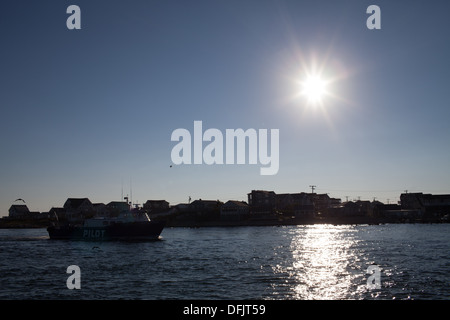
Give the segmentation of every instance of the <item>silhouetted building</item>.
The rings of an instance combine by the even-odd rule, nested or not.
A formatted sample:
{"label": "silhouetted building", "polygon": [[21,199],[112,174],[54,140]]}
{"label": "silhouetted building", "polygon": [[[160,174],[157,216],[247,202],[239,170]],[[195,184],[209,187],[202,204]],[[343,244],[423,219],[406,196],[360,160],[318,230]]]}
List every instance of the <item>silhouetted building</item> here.
{"label": "silhouetted building", "polygon": [[111,214],[116,215],[124,211],[126,211],[130,210],[130,206],[127,202],[123,201],[111,201],[106,205],[108,209]]}
{"label": "silhouetted building", "polygon": [[301,192],[303,193],[296,193],[276,194],[276,209],[278,212],[288,216],[294,216],[298,218],[303,217],[312,217],[314,214],[314,206],[311,198],[309,194]]}
{"label": "silhouetted building", "polygon": [[276,196],[275,192],[271,191],[257,190],[252,190],[251,193],[248,193],[248,203],[250,207],[250,215],[266,215],[275,214],[276,210]]}
{"label": "silhouetted building", "polygon": [[327,216],[332,217],[358,217],[367,216],[371,214],[372,210],[372,205],[370,201],[349,201],[342,203],[335,201],[334,204],[332,199],[331,207],[328,210]]}
{"label": "silhouetted building", "polygon": [[247,203],[242,201],[238,201],[230,200],[221,206],[221,220],[232,221],[241,221],[247,219],[249,214],[249,207]]}
{"label": "silhouetted building", "polygon": [[194,201],[189,204],[189,210],[192,211],[198,212],[211,211],[219,211],[221,206],[223,203],[218,200],[204,200],[200,199]]}
{"label": "silhouetted building", "polygon": [[95,214],[93,206],[91,202],[88,198],[68,198],[63,206],[66,211],[66,215],[69,220],[81,220],[91,216]]}
{"label": "silhouetted building", "polygon": [[420,211],[422,217],[426,219],[429,218],[437,218],[442,217],[450,213],[450,194],[441,194],[437,195],[420,193],[403,193],[400,197],[401,203],[401,207],[404,209],[416,210]]}
{"label": "silhouetted building", "polygon": [[314,210],[316,215],[326,215],[328,212],[328,210],[331,206],[332,201],[328,194],[321,194],[311,193],[310,195],[312,199],[312,201],[314,205]]}
{"label": "silhouetted building", "polygon": [[218,200],[204,200],[200,199],[194,201],[189,204],[188,209],[191,217],[198,221],[207,221],[216,220],[220,219],[220,209],[223,203]]}
{"label": "silhouetted building", "polygon": [[30,212],[27,206],[25,205],[11,205],[11,206],[9,209],[9,217],[12,218],[27,218],[30,216]]}
{"label": "silhouetted building", "polygon": [[150,213],[158,213],[165,212],[169,210],[169,202],[168,202],[165,200],[147,200],[145,204],[143,206],[144,210],[145,210]]}
{"label": "silhouetted building", "polygon": [[108,209],[108,207],[103,203],[94,203],[93,205],[93,209],[96,215],[101,216],[108,216],[110,212]]}
{"label": "silhouetted building", "polygon": [[49,211],[49,218],[52,220],[62,220],[67,219],[66,214],[66,209],[61,207],[52,207]]}

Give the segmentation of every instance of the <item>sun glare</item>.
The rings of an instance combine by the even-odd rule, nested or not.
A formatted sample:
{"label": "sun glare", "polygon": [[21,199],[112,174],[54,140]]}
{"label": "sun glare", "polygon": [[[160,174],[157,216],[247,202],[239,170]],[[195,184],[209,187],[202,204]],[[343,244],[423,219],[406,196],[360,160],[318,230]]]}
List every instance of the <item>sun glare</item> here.
{"label": "sun glare", "polygon": [[321,104],[323,99],[327,92],[327,82],[318,75],[309,75],[301,84],[302,86],[301,95],[305,96],[309,103],[313,105]]}
{"label": "sun glare", "polygon": [[342,80],[347,79],[349,72],[341,61],[338,60],[337,56],[331,56],[331,52],[322,57],[312,54],[310,58],[306,57],[299,49],[295,61],[285,65],[289,66],[288,76],[285,78],[290,81],[286,87],[289,92],[287,96],[287,103],[293,107],[293,112],[300,112],[302,116],[322,116],[331,123],[331,118],[338,107],[342,103],[352,103],[343,97],[345,87],[341,83]]}

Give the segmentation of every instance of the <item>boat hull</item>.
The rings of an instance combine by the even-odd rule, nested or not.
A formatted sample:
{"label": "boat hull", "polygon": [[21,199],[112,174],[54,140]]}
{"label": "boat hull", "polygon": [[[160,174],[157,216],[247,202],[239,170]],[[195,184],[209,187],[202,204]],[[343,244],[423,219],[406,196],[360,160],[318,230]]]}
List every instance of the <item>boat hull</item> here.
{"label": "boat hull", "polygon": [[120,223],[108,226],[102,227],[69,226],[51,226],[47,228],[50,239],[75,240],[88,240],[93,241],[116,240],[157,240],[159,237],[166,223],[162,221],[151,221],[149,222],[142,222]]}

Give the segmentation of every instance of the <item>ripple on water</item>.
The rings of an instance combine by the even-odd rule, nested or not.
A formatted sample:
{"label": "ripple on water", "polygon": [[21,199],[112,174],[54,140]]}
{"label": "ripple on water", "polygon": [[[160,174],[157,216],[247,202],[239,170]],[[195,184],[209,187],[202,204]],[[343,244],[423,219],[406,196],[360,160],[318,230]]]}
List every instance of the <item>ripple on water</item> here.
{"label": "ripple on water", "polygon": [[[325,225],[293,226],[278,228],[268,227],[216,228],[191,229],[187,228],[170,228],[164,231],[164,241],[128,243],[121,242],[93,243],[48,240],[45,230],[0,230],[0,268],[1,278],[0,299],[395,299],[448,299],[450,295],[449,283],[450,247],[448,236],[450,229],[448,225],[331,226]],[[67,265],[78,264],[81,270],[81,290],[67,290]],[[367,267],[376,264],[380,269],[382,288],[374,290],[367,289]]]}

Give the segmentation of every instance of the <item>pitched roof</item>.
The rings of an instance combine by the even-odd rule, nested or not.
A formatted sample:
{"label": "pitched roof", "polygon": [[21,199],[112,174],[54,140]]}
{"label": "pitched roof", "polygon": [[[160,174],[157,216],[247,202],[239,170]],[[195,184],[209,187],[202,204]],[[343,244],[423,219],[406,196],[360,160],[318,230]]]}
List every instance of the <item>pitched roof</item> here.
{"label": "pitched roof", "polygon": [[28,213],[30,212],[27,206],[25,205],[11,205],[10,209],[9,210],[9,211],[13,210],[17,213]]}
{"label": "pitched roof", "polygon": [[229,206],[228,205],[232,204],[242,207],[248,207],[248,204],[246,202],[234,200],[230,200],[225,203],[225,205]]}
{"label": "pitched roof", "polygon": [[147,200],[145,203],[145,204],[150,205],[164,205],[169,204],[169,202],[165,200]]}
{"label": "pitched roof", "polygon": [[190,203],[192,203],[196,202],[197,203],[217,203],[221,201],[217,200],[207,200],[197,199],[199,200],[195,200]]}
{"label": "pitched roof", "polygon": [[275,192],[274,191],[260,190],[252,190],[252,192],[247,194],[251,194],[254,193],[265,194],[275,194]]}
{"label": "pitched roof", "polygon": [[76,209],[80,207],[86,200],[90,203],[91,203],[89,199],[87,198],[68,198],[64,206],[66,209],[66,206],[72,209]]}
{"label": "pitched roof", "polygon": [[130,205],[127,202],[123,201],[112,201],[110,202],[106,205],[107,207],[116,208],[128,207]]}

